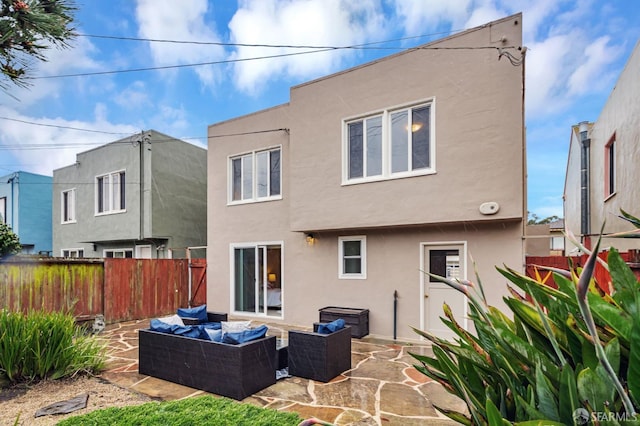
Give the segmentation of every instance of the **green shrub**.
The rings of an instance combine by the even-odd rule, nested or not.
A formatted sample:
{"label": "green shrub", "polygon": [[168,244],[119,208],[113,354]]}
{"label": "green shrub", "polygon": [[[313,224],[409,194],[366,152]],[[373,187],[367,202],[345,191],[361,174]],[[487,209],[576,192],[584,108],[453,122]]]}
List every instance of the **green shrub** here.
{"label": "green shrub", "polygon": [[[510,282],[510,296],[504,299],[511,312],[510,317],[487,304],[481,284],[451,280],[433,276],[468,295],[470,317],[475,329],[474,333],[467,332],[458,323],[445,304],[443,322],[458,336],[454,341],[447,341],[420,330],[415,331],[432,342],[434,357],[412,354],[420,363],[415,367],[466,402],[470,415],[443,410],[444,414],[463,424],[486,425],[519,424],[572,425],[595,420],[602,424],[640,424],[640,416],[635,414],[640,407],[640,283],[615,249],[611,249],[607,262],[612,280],[612,294],[603,294],[592,278],[598,251],[599,241],[584,267],[570,273],[557,270],[554,279],[559,288],[552,288],[539,279],[530,278],[508,268],[497,268]],[[579,414],[587,415],[585,420],[577,418]]]}
{"label": "green shrub", "polygon": [[19,253],[22,248],[18,236],[15,234],[10,226],[0,220],[0,259],[6,256],[13,254]]}
{"label": "green shrub", "polygon": [[247,404],[241,404],[226,398],[220,398],[209,396],[203,396],[168,402],[151,402],[136,406],[103,409],[79,416],[70,417],[58,423],[59,426],[67,426],[80,425],[84,426],[97,425],[119,425],[124,426],[143,425],[147,426],[160,425],[184,426],[197,425],[235,426],[239,425],[266,426],[276,425],[281,426],[297,426],[302,420],[296,413],[282,412],[270,409],[266,409]]}
{"label": "green shrub", "polygon": [[104,368],[104,344],[92,336],[85,335],[75,323],[73,316],[59,312],[50,313],[35,311],[25,314],[18,312],[10,312],[3,309],[0,313],[0,375],[11,382],[30,381],[48,378],[55,379],[71,376],[81,372],[94,373]]}

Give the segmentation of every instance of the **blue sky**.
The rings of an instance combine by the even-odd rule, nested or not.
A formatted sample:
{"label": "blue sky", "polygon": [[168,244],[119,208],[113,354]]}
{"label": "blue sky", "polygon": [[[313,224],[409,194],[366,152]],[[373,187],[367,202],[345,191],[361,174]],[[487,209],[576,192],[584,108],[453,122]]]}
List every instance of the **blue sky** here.
{"label": "blue sky", "polygon": [[[356,0],[192,0],[181,2],[170,0],[78,0],[75,25],[80,36],[72,41],[72,49],[48,51],[49,62],[33,65],[32,75],[37,77],[29,89],[10,88],[9,93],[0,93],[0,176],[19,170],[50,175],[54,169],[74,163],[76,153],[150,128],[206,147],[207,125],[287,102],[291,86],[512,14],[523,12],[523,44],[528,48],[526,66],[526,108],[529,211],[541,217],[562,214],[562,194],[571,126],[583,120],[595,121],[640,35],[640,1],[554,0]],[[303,49],[245,46],[254,44],[309,46],[347,46],[384,41],[377,49],[342,49],[270,59],[243,61],[236,60],[299,52]],[[65,77],[61,76],[213,62],[218,64],[146,71]],[[93,36],[202,42],[198,44],[159,43]],[[71,128],[96,130],[85,133]]]}

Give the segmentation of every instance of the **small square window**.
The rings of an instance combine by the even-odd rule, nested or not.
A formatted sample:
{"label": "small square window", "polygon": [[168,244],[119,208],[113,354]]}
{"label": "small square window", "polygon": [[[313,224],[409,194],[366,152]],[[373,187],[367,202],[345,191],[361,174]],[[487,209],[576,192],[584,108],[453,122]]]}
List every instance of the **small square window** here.
{"label": "small square window", "polygon": [[366,236],[351,236],[349,237],[339,237],[339,279],[366,279]]}

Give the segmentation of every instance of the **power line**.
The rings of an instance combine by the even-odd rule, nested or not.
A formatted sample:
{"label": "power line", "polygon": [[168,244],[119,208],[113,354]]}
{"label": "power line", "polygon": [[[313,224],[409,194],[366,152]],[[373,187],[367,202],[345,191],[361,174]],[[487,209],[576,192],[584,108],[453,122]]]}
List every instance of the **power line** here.
{"label": "power line", "polygon": [[[310,51],[289,53],[248,58],[232,59],[197,63],[172,65],[140,68],[91,72],[43,76],[27,77],[32,80],[77,77],[118,74],[161,70],[187,68],[235,63],[295,56],[345,49],[350,47],[331,47]],[[423,50],[490,50],[503,51],[506,49],[516,49],[516,46],[507,46],[499,48],[495,46],[483,46],[465,47],[461,46],[453,47],[438,47],[420,46],[422,47],[402,48],[390,48],[396,50],[404,50],[408,51]]]}
{"label": "power line", "polygon": [[226,47],[256,47],[306,49],[397,49],[402,49],[395,47],[368,47],[374,45],[409,40],[413,39],[431,37],[459,32],[463,30],[451,30],[428,34],[392,39],[381,41],[370,42],[356,45],[334,46],[312,45],[271,44],[235,43],[216,42],[208,41],[197,41],[166,39],[140,38],[134,37],[86,34],[77,34],[77,36],[91,38],[108,39],[128,41],[134,41],[158,43],[183,44],[206,45],[214,45]]}
{"label": "power line", "polygon": [[65,126],[49,124],[40,123],[18,119],[0,116],[0,119],[17,122],[33,125],[39,126],[56,128],[70,130],[82,131],[86,132],[107,134],[116,135],[125,135],[130,133],[124,133],[110,132],[95,130]]}
{"label": "power line", "polygon": [[[74,148],[86,146],[100,146],[118,144],[130,144],[140,142],[133,138],[141,136],[144,132],[131,134],[127,140],[121,140],[110,142],[80,142],[76,143],[72,142],[48,144],[26,144],[14,145],[0,144],[0,150],[16,151],[25,150],[42,150],[59,149]],[[277,132],[288,132],[290,129],[282,128],[276,128],[274,129],[268,129],[244,132],[233,133],[204,136],[183,137],[177,138],[169,137],[167,138],[157,137],[150,140],[150,144],[158,143],[162,143],[174,141],[201,140],[206,140],[227,137],[243,136]],[[39,124],[22,120],[18,120],[27,124]],[[70,127],[68,129],[77,130],[87,130],[85,129],[77,129]],[[93,131],[97,133],[103,133],[110,134],[108,132]],[[65,126],[59,126],[65,128]]]}

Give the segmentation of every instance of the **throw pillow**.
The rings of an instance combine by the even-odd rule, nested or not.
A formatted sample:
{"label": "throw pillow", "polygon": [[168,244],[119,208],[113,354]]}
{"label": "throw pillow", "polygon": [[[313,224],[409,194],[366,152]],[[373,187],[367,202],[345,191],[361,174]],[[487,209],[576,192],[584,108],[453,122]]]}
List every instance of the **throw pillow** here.
{"label": "throw pillow", "polygon": [[221,328],[223,333],[236,332],[241,332],[249,329],[251,321],[221,321]]}
{"label": "throw pillow", "polygon": [[181,317],[194,318],[198,319],[201,322],[206,322],[208,319],[206,308],[206,303],[197,307],[187,308],[177,308],[177,315]]}
{"label": "throw pillow", "polygon": [[208,337],[211,341],[217,342],[221,342],[222,340],[222,331],[221,329],[217,329],[205,328],[205,332],[207,333]]}
{"label": "throw pillow", "polygon": [[262,338],[266,335],[268,329],[266,325],[262,325],[252,329],[245,330],[240,332],[233,332],[223,333],[222,339],[222,343],[235,344],[239,344],[248,342]]}
{"label": "throw pillow", "polygon": [[345,324],[345,322],[343,319],[339,318],[329,323],[324,323],[318,324],[318,328],[317,332],[320,334],[329,334],[344,328]]}
{"label": "throw pillow", "polygon": [[182,318],[177,315],[173,315],[169,316],[157,318],[157,320],[170,325],[178,325],[183,326],[185,325],[183,321],[182,322]]}

